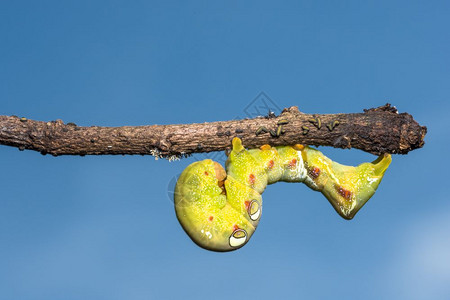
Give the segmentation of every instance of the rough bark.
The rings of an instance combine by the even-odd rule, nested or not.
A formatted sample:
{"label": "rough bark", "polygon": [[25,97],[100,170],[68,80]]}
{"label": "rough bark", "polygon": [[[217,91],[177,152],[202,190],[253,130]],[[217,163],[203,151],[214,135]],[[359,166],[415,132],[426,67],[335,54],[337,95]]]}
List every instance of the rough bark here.
{"label": "rough bark", "polygon": [[71,123],[65,124],[60,120],[47,122],[30,120],[13,116],[0,116],[0,144],[16,147],[21,150],[28,149],[38,151],[43,154],[60,155],[131,155],[135,154],[150,155],[172,159],[194,153],[226,150],[230,147],[232,138],[236,136],[241,138],[245,147],[254,148],[266,144],[274,146],[296,144],[303,144],[319,146],[331,146],[339,148],[356,148],[373,154],[390,153],[405,154],[424,145],[424,139],[427,129],[416,122],[410,114],[397,112],[396,108],[387,104],[381,107],[366,110],[362,113],[338,114],[303,114],[295,107],[286,108],[279,116],[271,115],[250,119],[204,123],[167,125],[108,127],[93,126],[89,127],[81,127]]}

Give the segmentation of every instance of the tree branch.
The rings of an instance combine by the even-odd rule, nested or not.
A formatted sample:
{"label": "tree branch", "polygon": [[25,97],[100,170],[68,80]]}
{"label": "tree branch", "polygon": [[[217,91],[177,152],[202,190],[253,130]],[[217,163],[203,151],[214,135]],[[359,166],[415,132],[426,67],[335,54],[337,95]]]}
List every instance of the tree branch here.
{"label": "tree branch", "polygon": [[272,115],[250,119],[205,123],[166,125],[109,127],[81,127],[71,123],[65,124],[60,120],[48,122],[30,120],[13,116],[0,116],[0,144],[16,147],[21,150],[28,149],[38,151],[43,154],[60,155],[117,155],[132,154],[150,155],[172,159],[194,153],[226,150],[230,147],[231,139],[236,136],[240,137],[247,148],[255,148],[267,143],[273,146],[295,144],[303,144],[319,146],[331,146],[341,148],[357,148],[373,154],[390,153],[405,154],[424,145],[424,137],[427,131],[426,126],[421,126],[407,113],[398,114],[396,108],[387,104],[381,107],[366,110],[362,113],[340,114],[306,114],[299,112],[297,106],[286,109],[278,116]]}

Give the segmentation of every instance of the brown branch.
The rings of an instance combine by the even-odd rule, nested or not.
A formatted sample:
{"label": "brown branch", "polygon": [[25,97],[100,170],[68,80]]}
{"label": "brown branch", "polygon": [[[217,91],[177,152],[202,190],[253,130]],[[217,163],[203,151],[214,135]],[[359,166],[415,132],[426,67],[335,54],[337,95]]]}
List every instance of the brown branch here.
{"label": "brown branch", "polygon": [[416,122],[411,115],[404,113],[399,114],[395,108],[387,105],[374,109],[364,110],[364,113],[311,115],[302,113],[295,107],[286,108],[278,117],[273,115],[250,119],[205,123],[169,125],[107,127],[92,126],[88,127],[81,127],[71,123],[65,124],[60,120],[48,122],[30,120],[13,116],[0,116],[0,144],[17,147],[21,150],[28,149],[55,156],[64,155],[108,155],[128,154],[153,155],[158,157],[175,158],[193,153],[225,150],[230,147],[231,139],[236,136],[240,137],[247,148],[255,148],[267,143],[273,146],[281,145],[298,144],[329,146],[341,148],[357,148],[374,154],[387,153],[396,153],[405,154],[410,151],[422,147],[427,129]]}

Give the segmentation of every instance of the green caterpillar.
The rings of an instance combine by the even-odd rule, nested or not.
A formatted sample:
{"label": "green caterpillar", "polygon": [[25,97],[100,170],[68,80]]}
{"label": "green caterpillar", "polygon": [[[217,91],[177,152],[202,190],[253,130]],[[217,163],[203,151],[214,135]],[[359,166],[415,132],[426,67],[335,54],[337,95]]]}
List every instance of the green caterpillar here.
{"label": "green caterpillar", "polygon": [[262,194],[267,185],[278,181],[295,182],[303,182],[309,187],[323,194],[343,218],[351,220],[357,212],[373,195],[391,161],[391,156],[387,154],[381,155],[371,163],[364,163],[356,167],[342,165],[332,161],[317,150],[303,145],[272,147],[266,144],[258,149],[245,150],[239,138],[233,138],[232,149],[226,162],[226,172],[220,164],[209,159],[192,163],[181,174],[176,184],[174,198],[177,218],[191,239],[199,246],[212,251],[230,251],[240,248],[248,242],[255,230],[261,217],[262,207]]}

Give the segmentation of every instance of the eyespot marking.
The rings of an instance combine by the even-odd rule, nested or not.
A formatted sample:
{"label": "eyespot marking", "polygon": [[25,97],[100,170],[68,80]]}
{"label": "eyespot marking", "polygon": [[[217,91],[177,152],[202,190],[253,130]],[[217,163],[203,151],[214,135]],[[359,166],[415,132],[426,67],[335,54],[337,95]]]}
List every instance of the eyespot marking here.
{"label": "eyespot marking", "polygon": [[267,167],[269,170],[273,168],[274,166],[274,161],[272,160],[270,160],[267,165]]}
{"label": "eyespot marking", "polygon": [[261,208],[259,202],[255,200],[252,200],[249,205],[248,210],[249,215],[251,220],[255,221],[260,217],[261,213]]}
{"label": "eyespot marking", "polygon": [[236,229],[238,230],[234,230],[229,239],[229,245],[232,247],[238,247],[244,244],[247,240],[247,234],[245,230],[241,229]]}

